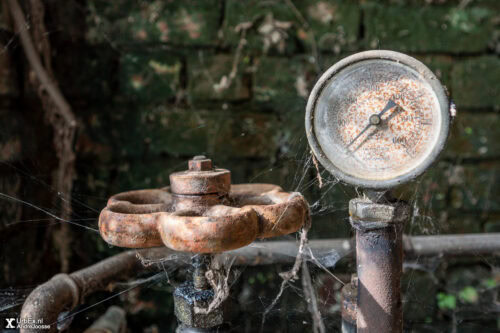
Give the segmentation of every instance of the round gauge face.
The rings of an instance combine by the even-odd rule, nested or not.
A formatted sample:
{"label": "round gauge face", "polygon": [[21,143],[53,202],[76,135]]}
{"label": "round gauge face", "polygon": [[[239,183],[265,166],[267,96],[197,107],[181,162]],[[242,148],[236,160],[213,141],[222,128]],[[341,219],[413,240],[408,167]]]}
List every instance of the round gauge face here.
{"label": "round gauge face", "polygon": [[369,188],[389,188],[417,176],[425,170],[443,148],[448,132],[449,122],[448,103],[444,90],[430,70],[413,58],[399,53],[388,51],[368,51],[346,58],[329,69],[317,83],[309,99],[306,118],[307,135],[313,151],[322,164],[335,176],[348,183]]}

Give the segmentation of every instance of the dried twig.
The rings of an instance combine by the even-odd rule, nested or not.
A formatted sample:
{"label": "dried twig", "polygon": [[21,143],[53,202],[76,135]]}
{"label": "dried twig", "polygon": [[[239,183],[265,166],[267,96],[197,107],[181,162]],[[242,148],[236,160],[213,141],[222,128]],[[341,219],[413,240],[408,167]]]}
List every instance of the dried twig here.
{"label": "dried twig", "polygon": [[301,267],[303,259],[305,249],[307,246],[308,239],[307,235],[309,230],[311,226],[311,220],[310,213],[308,212],[306,221],[300,233],[300,240],[298,252],[293,266],[291,270],[286,272],[283,272],[279,274],[283,280],[281,284],[280,289],[278,293],[271,304],[266,308],[263,314],[261,324],[261,332],[263,332],[264,325],[266,317],[269,313],[275,306],[281,297],[286,287],[289,282],[294,281],[298,279],[298,273]]}
{"label": "dried twig", "polygon": [[319,168],[319,165],[317,160],[312,152],[311,151],[312,160],[314,165],[317,172],[317,177],[319,184],[319,188],[321,188],[323,187],[323,183],[321,175]]}
{"label": "dried twig", "polygon": [[232,68],[228,76],[224,75],[221,79],[219,83],[214,84],[214,89],[216,93],[220,93],[225,90],[229,89],[238,72],[238,67],[242,53],[242,51],[247,42],[246,39],[246,33],[247,29],[251,27],[251,25],[241,29],[241,34],[239,42],[233,60],[232,64]]}
{"label": "dried twig", "polygon": [[310,38],[312,49],[313,57],[315,61],[315,66],[318,73],[322,70],[321,69],[319,65],[319,53],[314,31],[311,29],[309,24],[302,14],[291,0],[285,0],[286,4],[291,8],[297,18],[304,29],[305,30],[309,32],[308,37]]}
{"label": "dried twig", "polygon": [[321,316],[318,306],[316,294],[312,284],[310,273],[306,261],[302,261],[302,282],[305,299],[308,305],[308,308],[311,314],[313,322],[313,331],[316,333],[322,333],[326,332],[326,330],[323,322]]}
{"label": "dried twig", "polygon": [[207,308],[199,307],[197,304],[194,308],[195,313],[204,314],[208,314],[218,307],[226,300],[229,295],[229,279],[232,265],[236,258],[234,257],[229,264],[225,267],[220,267],[218,260],[211,260],[211,268],[204,274],[208,282],[214,291],[214,298],[208,306]]}
{"label": "dried twig", "polygon": [[[46,31],[43,23],[44,19],[44,6],[40,0],[31,0],[32,10],[31,16],[36,26],[34,30],[35,44],[28,32],[28,26],[23,12],[17,0],[6,0],[16,29],[19,34],[24,51],[37,80],[33,83],[41,100],[47,120],[51,123],[54,132],[53,141],[58,161],[58,166],[53,181],[54,186],[62,201],[61,219],[67,221],[71,219],[71,194],[74,175],[74,161],[75,157],[72,146],[75,134],[76,122],[75,117],[68,102],[67,102],[53,78],[50,62],[50,45],[46,35]],[[60,229],[53,235],[60,248],[61,266],[61,271],[66,273],[69,269],[69,258],[71,254],[69,228],[67,224],[62,224]],[[44,55],[45,68],[42,63],[38,51]]]}
{"label": "dried twig", "polygon": [[51,78],[43,66],[37,53],[27,29],[27,24],[23,13],[17,0],[7,0],[13,19],[15,25],[20,37],[23,48],[30,64],[37,77],[58,108],[58,113],[65,119],[67,123],[74,127],[76,124],[75,118],[68,103],[67,102],[57,86]]}

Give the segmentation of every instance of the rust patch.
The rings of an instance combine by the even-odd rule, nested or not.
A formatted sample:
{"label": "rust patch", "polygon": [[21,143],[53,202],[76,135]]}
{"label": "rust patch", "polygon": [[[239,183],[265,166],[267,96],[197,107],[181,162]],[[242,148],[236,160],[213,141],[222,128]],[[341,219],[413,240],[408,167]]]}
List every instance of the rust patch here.
{"label": "rust patch", "polygon": [[101,235],[108,243],[123,247],[140,248],[164,245],[174,250],[199,253],[216,253],[236,249],[249,244],[257,238],[268,238],[296,232],[302,226],[308,215],[308,204],[301,194],[284,192],[279,186],[268,184],[246,184],[230,186],[230,171],[222,169],[212,169],[211,161],[201,156],[190,161],[190,170],[171,174],[171,188],[144,190],[120,193],[110,198],[107,207],[100,213],[99,224]]}
{"label": "rust patch", "polygon": [[357,332],[402,332],[403,325],[400,281],[401,281],[403,257],[402,234],[402,224],[397,223],[381,229],[363,231],[359,229],[356,232],[356,244],[358,283]]}

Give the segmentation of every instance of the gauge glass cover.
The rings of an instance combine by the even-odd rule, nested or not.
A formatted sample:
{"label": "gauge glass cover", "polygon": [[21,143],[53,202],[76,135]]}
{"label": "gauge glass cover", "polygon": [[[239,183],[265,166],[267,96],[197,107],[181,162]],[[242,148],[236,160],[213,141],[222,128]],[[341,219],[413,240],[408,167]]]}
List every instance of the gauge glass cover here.
{"label": "gauge glass cover", "polygon": [[345,59],[328,70],[318,82],[310,96],[306,118],[306,126],[309,140],[315,154],[323,165],[338,178],[352,184],[372,188],[393,186],[413,178],[424,171],[442,149],[448,133],[448,103],[444,90],[437,79],[427,67],[411,57],[391,51],[368,51]]}

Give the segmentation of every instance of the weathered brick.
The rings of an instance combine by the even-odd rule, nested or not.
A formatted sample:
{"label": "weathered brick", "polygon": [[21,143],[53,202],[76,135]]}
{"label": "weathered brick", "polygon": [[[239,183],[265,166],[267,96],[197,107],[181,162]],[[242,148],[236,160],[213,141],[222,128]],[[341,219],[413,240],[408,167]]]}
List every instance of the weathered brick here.
{"label": "weathered brick", "polygon": [[440,80],[441,84],[450,89],[451,85],[451,71],[453,63],[453,59],[451,56],[425,55],[427,56],[416,55],[415,57],[426,65],[436,76]]}
{"label": "weathered brick", "polygon": [[215,157],[219,154],[235,157],[248,157],[257,158],[273,156],[276,150],[274,139],[276,124],[276,118],[270,115],[242,112],[235,112],[231,110],[219,111],[170,110],[163,108],[156,108],[142,114],[141,124],[141,133],[148,145],[148,149],[152,154],[166,152],[173,155],[188,156],[204,153]]}
{"label": "weathered brick", "polygon": [[484,162],[471,165],[457,166],[449,169],[448,174],[444,175],[448,177],[450,185],[453,185],[450,195],[450,203],[453,208],[479,212],[500,210],[500,202],[497,200],[500,196],[500,187],[496,186],[498,183],[498,176],[499,164],[494,162]]}
{"label": "weathered brick", "polygon": [[277,119],[274,115],[230,110],[196,110],[171,108],[160,105],[158,106],[141,106],[141,110],[116,108],[108,111],[106,116],[96,115],[92,125],[88,129],[90,140],[95,145],[111,151],[115,158],[156,156],[160,154],[187,157],[203,153],[213,156],[227,156],[257,158],[273,156],[278,148],[275,140]]}
{"label": "weathered brick", "polygon": [[209,45],[217,42],[217,31],[220,19],[221,6],[222,2],[218,0],[199,1],[187,0],[181,2],[167,1],[151,1],[138,3],[134,1],[124,0],[103,3],[95,1],[90,4],[91,14],[88,19],[89,27],[88,39],[92,41],[102,41],[110,38],[114,42],[126,43],[135,42],[145,42],[168,43],[184,45]]}
{"label": "weathered brick", "polygon": [[[184,157],[153,157],[145,159],[129,158],[112,167],[116,169],[116,181],[112,184],[108,184],[112,193],[134,189],[147,188],[157,188],[169,185],[169,175],[173,172],[186,170],[188,160],[191,156]],[[215,166],[231,170],[231,179],[233,184],[250,183],[272,183],[280,186],[286,190],[291,191],[296,191],[297,179],[301,177],[296,175],[296,168],[295,161],[289,160],[284,162],[274,163],[271,158],[255,160],[248,160],[244,158],[224,155],[218,153],[214,155],[208,154]],[[92,177],[87,178],[89,186],[101,186],[95,182],[99,176],[95,175],[96,171],[92,169],[91,173]]]}
{"label": "weathered brick", "polygon": [[159,188],[169,186],[169,175],[174,172],[188,169],[187,168],[187,159],[169,158],[154,157],[150,159],[127,159],[118,165],[115,184],[113,186],[115,192],[119,192],[131,190],[155,188]]}
{"label": "weathered brick", "polygon": [[445,162],[440,162],[427,171],[419,183],[417,188],[416,183],[410,184],[398,190],[406,194],[408,199],[417,199],[415,204],[418,209],[418,215],[423,216],[428,216],[437,223],[443,217],[446,221],[446,217],[450,212],[457,211],[480,212],[498,210],[500,206],[496,199],[499,194],[498,186],[495,186],[498,176],[497,172],[498,168],[498,164],[493,162],[484,162],[472,164],[456,165]]}
{"label": "weathered brick", "polygon": [[250,80],[248,70],[250,59],[247,57],[239,58],[239,62],[235,64],[235,69],[233,72],[233,63],[237,60],[234,55],[214,54],[210,52],[200,51],[189,57],[188,62],[188,96],[190,101],[213,100],[238,100],[247,99],[251,96],[250,89]]}
{"label": "weathered brick", "polygon": [[[134,112],[130,110],[130,106],[122,104],[116,106],[106,105],[96,110],[92,109],[88,110],[82,120],[84,124],[85,133],[79,136],[75,148],[79,155],[84,158],[89,158],[107,164],[111,161],[122,158],[130,153],[140,156],[143,152],[142,147],[143,144],[138,136],[138,127],[140,116],[139,112]],[[101,111],[106,109],[106,113]]]}
{"label": "weathered brick", "polygon": [[[409,183],[396,189],[396,197],[412,202],[414,210],[414,217],[408,228],[411,233],[436,233],[441,231],[451,232],[452,229],[456,231],[460,228],[466,229],[470,232],[478,231],[480,224],[479,218],[477,213],[498,210],[500,206],[496,199],[499,195],[497,186],[495,186],[498,176],[497,172],[498,164],[485,162],[475,164],[455,165],[444,161],[438,163],[431,168],[416,182]],[[453,226],[452,216],[461,217],[463,212],[467,212],[470,216],[469,220],[464,220],[460,226]],[[476,227],[473,221],[478,221],[478,226]]]}
{"label": "weathered brick", "polygon": [[264,52],[291,53],[297,50],[296,40],[294,38],[296,34],[298,24],[297,17],[290,6],[285,1],[273,2],[264,2],[256,0],[243,1],[235,0],[228,0],[226,3],[224,20],[223,25],[223,39],[226,44],[236,46],[239,42],[245,29],[246,49],[256,53]]}
{"label": "weathered brick", "polygon": [[151,102],[166,101],[174,98],[176,94],[180,89],[180,74],[182,66],[181,59],[165,52],[154,52],[150,53],[140,52],[135,52],[123,55],[120,62],[120,90],[122,98],[128,100],[137,100],[143,102]]}
{"label": "weathered brick", "polygon": [[495,113],[463,112],[459,111],[452,126],[451,136],[449,140],[445,151],[445,155],[451,157],[471,158],[498,157],[500,153],[500,121],[500,114]]}
{"label": "weathered brick", "polygon": [[500,58],[493,56],[485,56],[481,57],[477,57],[455,63],[452,70],[451,76],[452,80],[451,89],[452,96],[457,105],[458,109],[463,108],[489,108],[500,109],[500,87],[498,83],[500,76]]}
{"label": "weathered brick", "polygon": [[354,2],[314,0],[309,0],[296,3],[298,8],[307,22],[307,28],[302,25],[298,30],[297,34],[298,38],[311,46],[311,37],[308,31],[311,31],[314,35],[318,48],[323,51],[330,51],[337,54],[343,52],[355,49],[359,32],[361,13],[359,5]]}
{"label": "weathered brick", "polygon": [[284,1],[274,2],[228,0],[226,4],[225,20],[223,25],[224,41],[230,45],[236,46],[243,35],[242,31],[246,30],[244,36],[247,42],[246,47],[253,53],[267,53],[290,54],[306,46],[310,49],[316,47],[320,50],[338,52],[352,50],[357,38],[360,22],[360,10],[356,4],[339,1],[328,1],[310,0],[297,2],[293,4]]}
{"label": "weathered brick", "polygon": [[305,56],[298,56],[290,59],[270,57],[263,57],[256,59],[254,65],[256,69],[253,89],[254,95],[254,99],[257,103],[269,106],[270,108],[279,112],[304,112],[308,95],[316,77],[316,68],[314,67],[313,60]]}
{"label": "weathered brick", "polygon": [[449,185],[447,179],[443,174],[450,168],[450,164],[445,162],[438,162],[431,167],[421,176],[415,181],[407,183],[394,189],[394,193],[395,197],[411,202],[413,206],[413,216],[410,224],[407,224],[408,232],[415,233],[435,233],[440,229],[437,229],[442,218],[441,213],[447,211],[447,193]]}
{"label": "weathered brick", "polygon": [[467,52],[478,52],[487,50],[488,44],[493,36],[495,11],[487,7],[475,6],[469,6],[464,8],[443,6],[386,6],[370,2],[365,5],[364,24],[365,28],[366,46],[370,48],[379,48],[413,52],[450,52],[454,53]]}

